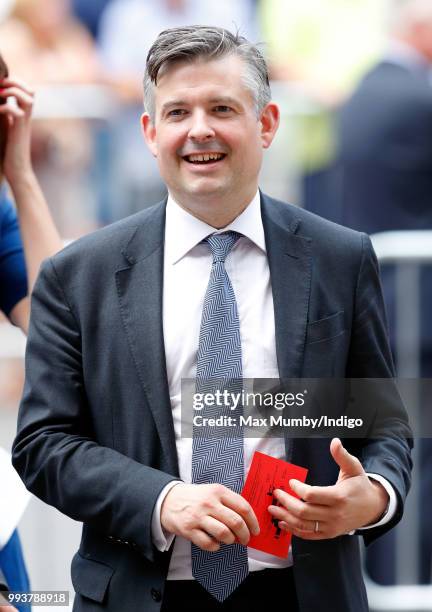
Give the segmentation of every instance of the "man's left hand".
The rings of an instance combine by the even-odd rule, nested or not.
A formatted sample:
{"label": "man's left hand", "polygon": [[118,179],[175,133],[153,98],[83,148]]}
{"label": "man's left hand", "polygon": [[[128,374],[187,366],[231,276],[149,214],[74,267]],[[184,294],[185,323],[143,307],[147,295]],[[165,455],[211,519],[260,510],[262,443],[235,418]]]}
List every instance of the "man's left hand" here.
{"label": "man's left hand", "polygon": [[337,484],[330,486],[312,486],[294,479],[290,481],[290,487],[300,498],[300,500],[277,488],[273,494],[282,506],[269,506],[268,510],[273,517],[279,520],[279,527],[286,530],[303,539],[316,540],[333,538],[379,521],[387,506],[389,497],[384,487],[367,476],[359,460],[345,449],[338,438],[334,438],[330,445],[330,452],[340,469]]}

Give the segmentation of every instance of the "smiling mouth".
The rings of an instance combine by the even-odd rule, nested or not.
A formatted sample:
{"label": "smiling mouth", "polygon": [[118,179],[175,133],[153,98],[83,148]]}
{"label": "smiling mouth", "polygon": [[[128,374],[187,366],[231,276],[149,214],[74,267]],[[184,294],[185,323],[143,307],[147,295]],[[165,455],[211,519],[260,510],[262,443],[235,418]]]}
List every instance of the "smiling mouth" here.
{"label": "smiling mouth", "polygon": [[223,153],[205,153],[203,154],[195,154],[183,156],[183,159],[189,163],[197,165],[201,165],[213,163],[221,161],[227,156]]}

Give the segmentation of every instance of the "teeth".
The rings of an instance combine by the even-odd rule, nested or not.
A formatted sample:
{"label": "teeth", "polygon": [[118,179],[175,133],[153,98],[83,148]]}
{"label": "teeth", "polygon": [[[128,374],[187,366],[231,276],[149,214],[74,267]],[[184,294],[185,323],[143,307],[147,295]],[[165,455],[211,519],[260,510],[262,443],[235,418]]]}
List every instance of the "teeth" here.
{"label": "teeth", "polygon": [[187,156],[187,159],[191,162],[206,162],[212,160],[218,160],[222,159],[223,155],[224,154],[218,153],[210,153],[208,154],[199,154],[191,155]]}

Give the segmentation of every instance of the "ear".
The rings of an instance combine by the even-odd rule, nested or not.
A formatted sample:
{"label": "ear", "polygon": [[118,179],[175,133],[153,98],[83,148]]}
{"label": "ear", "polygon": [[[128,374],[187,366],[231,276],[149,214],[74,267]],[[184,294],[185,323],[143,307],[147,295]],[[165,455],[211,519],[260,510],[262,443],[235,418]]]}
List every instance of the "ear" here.
{"label": "ear", "polygon": [[141,117],[141,124],[144,137],[147,145],[154,157],[157,157],[156,127],[154,126],[148,113],[144,113]]}
{"label": "ear", "polygon": [[280,120],[280,113],[278,105],[270,101],[263,110],[261,114],[260,120],[261,124],[261,135],[262,145],[264,149],[268,148],[271,144],[278,128]]}

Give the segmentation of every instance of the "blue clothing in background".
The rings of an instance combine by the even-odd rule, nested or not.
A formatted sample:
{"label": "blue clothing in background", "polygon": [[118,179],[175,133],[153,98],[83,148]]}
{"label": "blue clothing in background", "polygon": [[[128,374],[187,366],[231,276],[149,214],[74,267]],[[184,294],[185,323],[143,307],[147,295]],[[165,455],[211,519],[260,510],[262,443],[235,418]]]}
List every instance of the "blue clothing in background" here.
{"label": "blue clothing in background", "polygon": [[72,10],[74,14],[79,20],[88,29],[92,36],[96,39],[98,38],[100,21],[103,13],[106,7],[110,2],[111,0],[87,0],[72,0]]}
{"label": "blue clothing in background", "polygon": [[27,295],[28,288],[24,255],[20,235],[18,222],[16,212],[11,202],[2,190],[0,193],[0,310],[9,316],[10,312],[17,303]]}
{"label": "blue clothing in background", "polygon": [[[30,587],[29,580],[23,557],[19,536],[17,531],[15,530],[6,545],[0,551],[0,566],[8,585],[10,591],[30,592]],[[31,605],[21,604],[13,604],[21,612],[29,612],[31,609]]]}
{"label": "blue clothing in background", "polygon": [[[15,305],[28,294],[27,279],[24,255],[16,212],[12,203],[7,197],[5,190],[1,188],[0,193],[0,309],[8,316]],[[30,586],[18,533],[16,529],[6,544],[0,551],[0,567],[8,584],[9,591],[20,591],[29,592]],[[15,604],[19,612],[27,612],[32,609],[29,605]]]}

